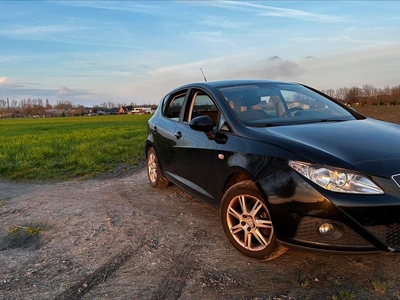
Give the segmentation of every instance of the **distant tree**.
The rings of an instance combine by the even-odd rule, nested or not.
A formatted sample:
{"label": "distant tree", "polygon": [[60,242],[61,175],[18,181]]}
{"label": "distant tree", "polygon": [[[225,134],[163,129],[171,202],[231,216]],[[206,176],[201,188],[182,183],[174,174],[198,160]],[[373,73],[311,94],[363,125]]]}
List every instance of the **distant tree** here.
{"label": "distant tree", "polygon": [[391,98],[391,88],[388,86],[387,86],[383,88],[377,89],[376,94],[376,101],[378,105],[389,105]]}
{"label": "distant tree", "polygon": [[376,92],[376,90],[374,86],[370,84],[366,84],[362,86],[362,93],[363,99],[362,101],[363,105],[372,105],[376,98],[375,90]]}
{"label": "distant tree", "polygon": [[348,103],[352,105],[356,105],[355,104],[360,102],[361,92],[360,88],[353,86],[353,87],[349,89],[346,95],[344,100]]}
{"label": "distant tree", "polygon": [[56,109],[61,109],[65,110],[72,109],[73,107],[73,105],[71,101],[61,100],[63,101],[58,101],[54,107]]}
{"label": "distant tree", "polygon": [[327,90],[323,90],[322,92],[329,96],[333,98],[335,97],[335,90],[333,89],[329,89]]}
{"label": "distant tree", "polygon": [[48,99],[46,99],[46,104],[45,108],[47,109],[51,109],[52,108],[52,104],[51,106]]}
{"label": "distant tree", "polygon": [[9,105],[11,105],[11,107],[14,111],[15,110],[19,108],[18,101],[14,99],[13,99]]}
{"label": "distant tree", "polygon": [[100,106],[98,105],[94,105],[92,108],[92,113],[96,114],[99,110],[101,110]]}
{"label": "distant tree", "polygon": [[20,105],[21,113],[25,116],[32,116],[32,99],[30,98],[26,99],[24,99],[20,100]]}
{"label": "distant tree", "polygon": [[391,92],[391,101],[395,103],[395,105],[400,105],[400,85],[394,87],[392,87]]}
{"label": "distant tree", "polygon": [[0,117],[1,117],[5,116],[7,109],[6,111],[7,105],[7,104],[6,100],[2,99],[0,99]]}
{"label": "distant tree", "polygon": [[108,102],[108,105],[107,105],[109,109],[116,108],[114,107],[118,107],[118,104],[112,103],[113,102]]}
{"label": "distant tree", "polygon": [[346,97],[349,89],[350,88],[344,87],[337,89],[335,93],[335,98],[339,99],[340,100],[345,100]]}

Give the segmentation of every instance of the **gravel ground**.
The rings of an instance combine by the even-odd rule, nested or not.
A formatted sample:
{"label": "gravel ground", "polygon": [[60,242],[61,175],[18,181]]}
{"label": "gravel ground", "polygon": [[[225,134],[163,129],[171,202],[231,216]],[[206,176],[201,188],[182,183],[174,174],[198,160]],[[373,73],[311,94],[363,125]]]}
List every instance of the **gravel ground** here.
{"label": "gravel ground", "polygon": [[145,168],[139,167],[132,169],[120,169],[113,174],[89,180],[39,184],[17,183],[0,181],[0,299],[352,299],[400,299],[400,288],[399,255],[383,253],[363,255],[338,255],[290,250],[277,259],[265,263],[244,257],[232,248],[223,234],[217,210],[192,197],[173,185],[163,190],[152,189],[148,183]]}

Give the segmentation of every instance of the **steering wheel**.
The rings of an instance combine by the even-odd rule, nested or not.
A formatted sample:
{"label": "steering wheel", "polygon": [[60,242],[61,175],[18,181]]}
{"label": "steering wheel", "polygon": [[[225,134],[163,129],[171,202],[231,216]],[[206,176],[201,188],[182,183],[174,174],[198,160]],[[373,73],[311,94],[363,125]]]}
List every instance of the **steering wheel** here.
{"label": "steering wheel", "polygon": [[283,114],[279,117],[285,117],[290,116],[291,113],[295,111],[300,111],[304,109],[300,107],[293,107],[289,109],[282,113]]}

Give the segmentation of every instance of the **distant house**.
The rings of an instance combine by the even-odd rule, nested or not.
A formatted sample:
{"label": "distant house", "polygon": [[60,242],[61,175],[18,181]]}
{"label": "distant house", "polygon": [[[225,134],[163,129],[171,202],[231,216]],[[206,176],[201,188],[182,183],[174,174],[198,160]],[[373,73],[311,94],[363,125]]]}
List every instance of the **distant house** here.
{"label": "distant house", "polygon": [[64,115],[64,111],[63,110],[55,109],[47,109],[45,112],[45,116],[48,117],[59,117],[63,115]]}
{"label": "distant house", "polygon": [[129,106],[121,106],[118,111],[118,114],[132,114],[133,106],[131,105]]}
{"label": "distant house", "polygon": [[151,108],[149,107],[135,107],[132,111],[132,113],[139,115],[148,114],[152,113],[151,112]]}
{"label": "distant house", "polygon": [[118,114],[132,114],[139,115],[155,113],[152,111],[151,107],[134,107],[131,105],[129,106],[121,106],[118,110]]}
{"label": "distant house", "polygon": [[119,108],[112,108],[110,109],[109,110],[109,114],[114,115],[118,114],[119,112]]}
{"label": "distant house", "polygon": [[13,110],[12,116],[15,117],[22,117],[23,116],[22,112],[21,112],[18,110],[14,111]]}

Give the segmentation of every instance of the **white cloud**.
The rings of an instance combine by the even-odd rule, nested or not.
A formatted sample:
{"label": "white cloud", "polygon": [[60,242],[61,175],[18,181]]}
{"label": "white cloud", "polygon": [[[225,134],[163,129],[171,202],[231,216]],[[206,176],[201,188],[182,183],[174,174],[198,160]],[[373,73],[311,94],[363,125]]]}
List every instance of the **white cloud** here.
{"label": "white cloud", "polygon": [[72,28],[61,25],[52,25],[48,26],[18,26],[10,28],[7,30],[0,30],[0,34],[1,33],[9,35],[28,36],[33,36],[31,35],[37,36],[50,35],[63,33],[68,32],[69,32],[74,29]]}
{"label": "white cloud", "polygon": [[[396,21],[400,20],[400,17],[394,17],[396,18],[391,18],[380,20],[369,22],[359,25],[350,27],[345,29],[345,31],[351,31],[357,29],[364,28],[368,28],[372,27],[375,28],[379,27],[375,25],[379,24],[384,23],[395,21]],[[380,26],[380,28],[386,28],[381,26]]]}
{"label": "white cloud", "polygon": [[342,87],[361,86],[365,84],[372,84],[377,87],[392,86],[396,86],[400,84],[397,74],[400,67],[400,58],[398,54],[400,51],[400,43],[393,43],[371,47],[366,47],[331,55],[328,55],[302,61],[301,64],[305,71],[300,79],[320,89],[336,89]]}
{"label": "white cloud", "polygon": [[5,84],[7,80],[7,77],[4,76],[0,76],[0,85]]}
{"label": "white cloud", "polygon": [[309,12],[302,10],[284,8],[273,6],[269,6],[256,3],[252,2],[232,1],[224,1],[216,2],[212,1],[208,1],[203,4],[207,5],[218,6],[222,8],[249,11],[262,16],[269,16],[286,18],[304,20],[310,21],[329,22],[347,22],[348,20],[341,16],[332,15],[324,14],[320,14]]}
{"label": "white cloud", "polygon": [[72,90],[64,86],[62,87],[60,87],[57,92],[57,96],[61,97],[66,96],[73,96],[74,94]]}
{"label": "white cloud", "polygon": [[128,12],[132,12],[136,13],[137,12],[154,15],[164,14],[165,7],[164,9],[159,3],[152,5],[150,1],[145,4],[143,2],[135,1],[52,1],[53,3],[62,5],[80,7],[108,10],[115,10]]}
{"label": "white cloud", "polygon": [[200,24],[203,24],[204,26],[208,26],[220,28],[231,29],[242,29],[250,24],[249,22],[245,22],[238,20],[230,20],[226,18],[221,18],[221,16],[214,16],[210,15],[208,16],[202,16],[199,20]]}

